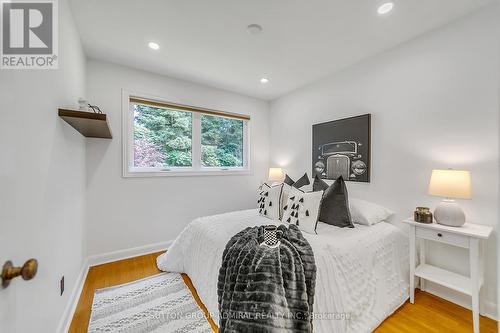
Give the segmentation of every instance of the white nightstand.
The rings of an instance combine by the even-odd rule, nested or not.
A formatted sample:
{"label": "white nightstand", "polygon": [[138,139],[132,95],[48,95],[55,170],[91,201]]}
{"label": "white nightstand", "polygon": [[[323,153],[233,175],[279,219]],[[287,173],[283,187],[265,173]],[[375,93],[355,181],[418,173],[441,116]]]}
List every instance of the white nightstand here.
{"label": "white nightstand", "polygon": [[[480,289],[483,283],[483,272],[484,266],[482,244],[480,240],[489,238],[492,231],[492,227],[482,225],[467,223],[460,227],[450,227],[434,223],[430,224],[418,223],[411,218],[402,221],[410,226],[409,240],[410,242],[410,302],[414,304],[414,299],[415,277],[420,277],[421,290],[425,290],[425,279],[468,295],[472,296],[473,328],[475,333],[479,333],[479,295]],[[470,277],[460,275],[426,263],[425,244],[426,240],[434,241],[469,249],[470,267]],[[421,241],[420,252],[420,263],[416,268],[416,240],[418,237]]]}

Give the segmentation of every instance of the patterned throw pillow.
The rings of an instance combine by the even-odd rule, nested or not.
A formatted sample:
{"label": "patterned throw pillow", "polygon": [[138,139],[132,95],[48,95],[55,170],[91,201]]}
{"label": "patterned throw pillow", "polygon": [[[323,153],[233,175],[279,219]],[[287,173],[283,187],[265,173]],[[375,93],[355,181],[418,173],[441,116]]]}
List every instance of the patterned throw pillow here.
{"label": "patterned throw pillow", "polygon": [[303,231],[308,233],[315,234],[319,215],[319,210],[323,194],[323,191],[313,192],[305,192],[295,188],[291,188],[288,199],[286,204],[283,208],[282,222],[295,224]]}
{"label": "patterned throw pillow", "polygon": [[283,207],[285,206],[289,196],[289,194],[292,188],[295,188],[300,189],[301,187],[309,185],[310,183],[307,173],[305,173],[299,180],[295,181],[286,174],[283,186],[283,192],[281,200],[281,206],[280,219],[283,215]]}
{"label": "patterned throw pillow", "polygon": [[283,184],[272,186],[265,183],[260,187],[258,203],[259,214],[268,218],[275,220],[279,220],[280,216],[280,207],[281,199]]}

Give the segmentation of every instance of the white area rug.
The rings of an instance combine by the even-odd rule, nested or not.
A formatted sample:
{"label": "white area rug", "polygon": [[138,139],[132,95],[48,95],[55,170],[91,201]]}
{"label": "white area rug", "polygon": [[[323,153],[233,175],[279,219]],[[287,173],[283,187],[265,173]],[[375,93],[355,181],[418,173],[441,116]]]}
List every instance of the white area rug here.
{"label": "white area rug", "polygon": [[90,322],[88,332],[128,332],[132,333],[153,332],[157,333],[178,332],[213,332],[202,311],[197,304],[190,291],[184,282],[181,275],[177,273],[163,273],[158,275],[118,286],[96,290],[94,297]]}

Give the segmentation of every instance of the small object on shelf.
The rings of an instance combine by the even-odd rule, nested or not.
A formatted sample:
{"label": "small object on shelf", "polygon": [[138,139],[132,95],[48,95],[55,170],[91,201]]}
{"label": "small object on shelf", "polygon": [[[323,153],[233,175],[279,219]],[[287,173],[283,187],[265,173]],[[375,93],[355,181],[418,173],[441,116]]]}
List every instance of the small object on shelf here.
{"label": "small object on shelf", "polygon": [[94,105],[88,104],[88,108],[92,110],[95,113],[102,114],[102,112],[98,106]]}
{"label": "small object on shelf", "polygon": [[464,224],[466,219],[463,211],[458,204],[451,198],[467,199],[471,199],[471,175],[469,171],[448,169],[446,170],[433,170],[429,184],[428,194],[445,198],[436,208],[434,212],[434,217],[439,224],[455,227],[460,227]]}
{"label": "small object on shelf", "polygon": [[88,108],[89,103],[87,99],[81,98],[80,97],[78,101],[79,107],[79,111],[89,111]]}
{"label": "small object on shelf", "polygon": [[112,139],[112,135],[110,127],[107,119],[107,115],[102,113],[87,112],[74,110],[64,109],[58,109],[58,115],[65,121],[79,132],[86,137]]}
{"label": "small object on shelf", "polygon": [[414,213],[414,218],[415,222],[424,223],[433,223],[433,216],[428,207],[416,207],[416,211]]}

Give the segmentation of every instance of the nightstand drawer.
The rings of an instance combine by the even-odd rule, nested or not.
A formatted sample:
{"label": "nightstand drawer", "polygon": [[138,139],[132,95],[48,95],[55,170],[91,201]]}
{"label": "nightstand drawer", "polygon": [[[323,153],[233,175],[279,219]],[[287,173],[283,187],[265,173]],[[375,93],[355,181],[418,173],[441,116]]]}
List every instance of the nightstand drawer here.
{"label": "nightstand drawer", "polygon": [[424,228],[416,228],[416,237],[444,243],[456,246],[465,248],[469,248],[469,237],[455,234],[426,229]]}

